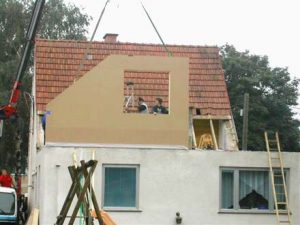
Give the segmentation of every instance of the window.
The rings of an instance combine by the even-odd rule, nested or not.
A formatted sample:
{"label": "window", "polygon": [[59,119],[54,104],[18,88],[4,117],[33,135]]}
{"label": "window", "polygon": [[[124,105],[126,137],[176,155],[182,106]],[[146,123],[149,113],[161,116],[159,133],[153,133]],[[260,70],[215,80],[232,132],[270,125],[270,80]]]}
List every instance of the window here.
{"label": "window", "polygon": [[0,195],[0,215],[14,215],[15,211],[15,197],[13,193],[5,193],[1,192]]}
{"label": "window", "polygon": [[[226,168],[221,168],[221,200],[220,205],[221,209],[226,210],[274,210],[274,204],[270,173],[268,169],[248,169]],[[275,171],[274,179],[275,183],[282,183],[282,179],[278,175],[281,171]],[[281,202],[285,200],[284,196],[278,196],[277,200]],[[277,190],[276,193],[283,193],[283,190]],[[285,206],[279,207],[281,209],[285,209]],[[285,178],[287,175],[287,171],[285,171]],[[283,189],[283,186],[277,187]]]}
{"label": "window", "polygon": [[104,168],[104,196],[103,194],[104,199],[103,204],[104,208],[129,208],[138,209],[138,195],[137,197],[138,189],[138,166],[124,166],[120,165],[116,166],[110,165],[105,165]]}
{"label": "window", "polygon": [[221,208],[226,209],[233,209],[233,193],[234,179],[234,175],[233,171],[223,171],[222,174],[222,204]]}
{"label": "window", "polygon": [[169,72],[162,72],[156,71],[152,72],[148,71],[124,71],[124,94],[123,113],[141,113],[146,114],[150,113],[157,114],[169,114]]}
{"label": "window", "polygon": [[242,209],[269,209],[269,186],[268,171],[239,171],[239,207]]}

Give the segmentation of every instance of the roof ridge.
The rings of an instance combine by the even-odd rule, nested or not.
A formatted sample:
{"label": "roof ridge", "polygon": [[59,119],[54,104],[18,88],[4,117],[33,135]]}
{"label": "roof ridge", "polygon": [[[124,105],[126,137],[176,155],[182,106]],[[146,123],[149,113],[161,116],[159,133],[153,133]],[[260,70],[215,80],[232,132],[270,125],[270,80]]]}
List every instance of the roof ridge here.
{"label": "roof ridge", "polygon": [[[98,41],[94,41],[91,43],[96,44],[115,44],[124,45],[128,44],[148,46],[162,46],[162,44],[154,43],[146,43],[128,42],[119,42],[119,41],[111,43],[112,42]],[[49,42],[64,42],[71,43],[69,42],[76,43],[87,43],[90,41],[86,40],[80,40],[56,39],[49,39],[37,38],[36,41]],[[220,48],[216,45],[194,45],[176,44],[166,44],[166,46],[171,47],[181,47],[200,48],[213,48],[218,49]]]}

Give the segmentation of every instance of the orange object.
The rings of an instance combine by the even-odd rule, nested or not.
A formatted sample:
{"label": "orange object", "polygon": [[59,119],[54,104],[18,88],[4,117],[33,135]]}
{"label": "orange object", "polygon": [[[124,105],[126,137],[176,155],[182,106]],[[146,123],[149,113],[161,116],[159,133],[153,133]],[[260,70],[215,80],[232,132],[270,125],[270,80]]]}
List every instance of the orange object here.
{"label": "orange object", "polygon": [[204,133],[204,134],[200,136],[199,145],[198,143],[198,148],[202,149],[211,148],[212,148],[213,145],[214,147],[213,140],[211,134],[207,133]]}
{"label": "orange object", "polygon": [[[101,209],[100,213],[104,223],[104,225],[117,225],[112,219],[107,212],[106,212],[102,210]],[[92,212],[91,210],[91,215],[93,218],[97,218],[97,216],[95,210],[93,210]]]}

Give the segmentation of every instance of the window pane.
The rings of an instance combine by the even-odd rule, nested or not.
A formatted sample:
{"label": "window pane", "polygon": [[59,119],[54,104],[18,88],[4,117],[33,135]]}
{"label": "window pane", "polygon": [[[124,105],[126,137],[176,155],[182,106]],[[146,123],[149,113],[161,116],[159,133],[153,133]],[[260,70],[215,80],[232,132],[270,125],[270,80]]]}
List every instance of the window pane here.
{"label": "window pane", "polygon": [[106,167],[105,170],[105,179],[104,202],[104,207],[136,207],[136,168],[110,168]]}
{"label": "window pane", "polygon": [[269,186],[268,171],[240,171],[239,174],[239,204],[241,209],[268,209],[269,207]]}
{"label": "window pane", "polygon": [[233,179],[234,181],[233,171],[222,171],[222,204],[221,208],[224,209],[233,209]]}
{"label": "window pane", "polygon": [[[284,191],[283,181],[283,177],[281,175],[281,171],[275,170],[274,173],[274,181],[276,192],[277,202],[286,202]],[[285,208],[286,210],[286,205],[284,204],[278,204],[278,209],[284,210]],[[285,177],[286,179],[286,172],[284,172]],[[274,204],[274,208],[275,210],[275,206]]]}
{"label": "window pane", "polygon": [[0,214],[5,215],[13,215],[15,210],[15,198],[13,194],[11,193],[0,193]]}

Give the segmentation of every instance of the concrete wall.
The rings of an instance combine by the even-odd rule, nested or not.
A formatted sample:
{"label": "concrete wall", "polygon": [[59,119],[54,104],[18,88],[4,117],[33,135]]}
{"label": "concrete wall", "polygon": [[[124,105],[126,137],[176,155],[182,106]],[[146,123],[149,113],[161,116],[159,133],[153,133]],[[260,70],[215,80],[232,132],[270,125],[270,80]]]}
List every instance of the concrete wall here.
{"label": "concrete wall", "polygon": [[[139,56],[122,56],[113,55],[109,56],[49,103],[46,108],[52,113],[47,119],[46,142],[86,143],[138,144],[171,145],[188,146],[188,87],[189,65],[188,58],[180,57],[161,57]],[[133,71],[165,72],[169,73],[170,92],[169,97],[170,106],[168,115],[141,114],[137,113],[123,113],[124,93],[124,71],[128,70]]]}
{"label": "concrete wall", "polygon": [[[37,203],[40,208],[40,225],[53,225],[64,200],[71,182],[67,170],[67,166],[72,165],[72,155],[75,151],[79,158],[87,160],[91,159],[93,150],[96,150],[96,158],[99,162],[95,175],[95,187],[98,200],[101,205],[102,181],[102,164],[140,164],[139,191],[139,211],[133,212],[108,212],[119,225],[175,225],[175,214],[178,210],[183,218],[183,225],[217,224],[222,225],[268,225],[275,224],[275,214],[241,214],[219,213],[220,171],[220,166],[249,167],[268,167],[266,152],[252,152],[206,151],[171,149],[151,149],[147,148],[135,149],[92,146],[87,147],[79,146],[71,146],[47,145],[37,156],[37,179],[34,192],[39,196]],[[293,214],[294,225],[300,224],[300,164],[300,153],[284,153],[285,163],[290,170],[290,204]]]}

